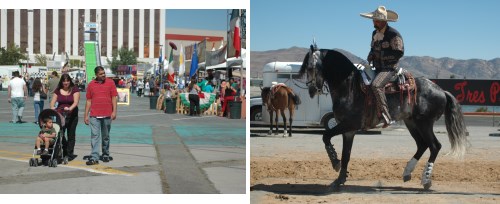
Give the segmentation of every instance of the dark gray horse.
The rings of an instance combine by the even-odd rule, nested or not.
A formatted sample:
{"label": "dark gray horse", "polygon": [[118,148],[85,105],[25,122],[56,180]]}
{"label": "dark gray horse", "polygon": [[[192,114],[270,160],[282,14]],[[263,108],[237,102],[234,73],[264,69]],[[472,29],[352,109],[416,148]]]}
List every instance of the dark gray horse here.
{"label": "dark gray horse", "polygon": [[[340,190],[340,185],[344,184],[348,173],[347,169],[350,157],[354,136],[357,130],[368,129],[363,125],[371,118],[366,118],[365,113],[374,109],[373,105],[367,106],[365,102],[366,95],[362,91],[360,86],[362,79],[361,74],[349,59],[339,52],[334,50],[317,49],[316,45],[312,45],[305,57],[299,73],[307,75],[309,93],[311,97],[320,92],[325,84],[328,86],[333,104],[335,117],[338,125],[323,134],[323,141],[333,167],[336,171],[340,171],[338,178],[332,183],[334,190]],[[469,144],[466,137],[466,129],[460,106],[455,98],[448,92],[443,90],[428,79],[422,78],[416,78],[415,83],[418,91],[409,95],[392,94],[387,95],[388,104],[392,118],[398,120],[404,120],[406,126],[417,144],[417,151],[407,164],[403,174],[404,181],[411,180],[411,174],[422,155],[429,148],[430,156],[422,174],[421,183],[427,191],[431,186],[431,176],[435,160],[441,148],[441,144],[434,134],[433,129],[434,122],[444,113],[446,126],[451,147],[451,154],[455,156],[463,156]],[[337,154],[330,140],[333,136],[343,134],[342,159],[338,160]],[[414,102],[413,104],[406,103],[411,96]]]}

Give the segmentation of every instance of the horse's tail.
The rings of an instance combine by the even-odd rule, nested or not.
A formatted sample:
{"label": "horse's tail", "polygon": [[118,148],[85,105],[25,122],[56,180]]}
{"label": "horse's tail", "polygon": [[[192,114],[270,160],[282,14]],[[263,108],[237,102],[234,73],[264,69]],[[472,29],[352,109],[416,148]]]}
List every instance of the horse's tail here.
{"label": "horse's tail", "polygon": [[296,94],[294,93],[289,93],[288,95],[289,99],[291,99],[295,105],[300,105],[301,103],[300,97]]}
{"label": "horse's tail", "polygon": [[444,90],[446,97],[445,121],[449,139],[451,144],[451,151],[447,154],[457,157],[462,157],[465,153],[470,144],[467,139],[466,134],[466,128],[461,108],[458,102],[452,94]]}

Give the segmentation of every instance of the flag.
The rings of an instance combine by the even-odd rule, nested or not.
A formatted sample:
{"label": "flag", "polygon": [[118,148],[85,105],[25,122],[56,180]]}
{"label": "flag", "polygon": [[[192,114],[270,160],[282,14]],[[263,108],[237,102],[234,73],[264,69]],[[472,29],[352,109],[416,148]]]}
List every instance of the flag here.
{"label": "flag", "polygon": [[174,46],[176,50],[177,48],[171,41],[170,46],[171,47],[173,47],[170,50],[170,57],[168,59],[168,66],[167,64],[168,70],[167,69],[168,74],[168,81],[173,84],[175,83],[174,77],[175,73],[174,66]]}
{"label": "flag", "polygon": [[228,58],[233,56],[237,58],[241,55],[241,46],[240,27],[240,13],[239,9],[233,9],[232,11],[230,23],[231,23],[231,34],[232,41],[231,46],[232,44],[232,49],[229,50],[228,54]]}
{"label": "flag", "polygon": [[194,44],[194,51],[192,57],[191,65],[190,70],[190,76],[189,74],[190,79],[195,75],[198,68],[198,58],[197,53],[196,44]]}
{"label": "flag", "polygon": [[162,50],[163,50],[160,46],[160,56],[158,58],[158,74],[160,75],[160,79],[162,78],[161,76],[163,72],[163,66],[160,65],[163,65],[163,58],[162,54],[163,56]]}
{"label": "flag", "polygon": [[197,44],[197,48],[196,51],[197,49],[198,62],[203,62],[205,61],[206,47],[207,40],[205,38],[204,40]]}
{"label": "flag", "polygon": [[226,62],[226,58],[227,46],[223,46],[221,49],[214,51],[207,51],[206,56],[206,67],[215,65],[220,64]]}
{"label": "flag", "polygon": [[171,49],[170,56],[169,55],[168,73],[170,74],[174,74],[175,71],[173,65],[173,49]]}
{"label": "flag", "polygon": [[179,72],[178,74],[179,76],[183,76],[185,72],[185,56],[184,52],[183,45],[181,44],[179,56]]}

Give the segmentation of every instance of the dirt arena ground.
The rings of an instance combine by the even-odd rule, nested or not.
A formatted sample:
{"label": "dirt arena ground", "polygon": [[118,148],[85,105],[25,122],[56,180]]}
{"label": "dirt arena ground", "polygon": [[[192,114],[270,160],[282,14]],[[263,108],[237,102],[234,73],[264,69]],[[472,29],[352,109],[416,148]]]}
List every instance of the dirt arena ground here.
{"label": "dirt arena ground", "polygon": [[[320,135],[302,134],[296,134],[291,138],[283,138],[279,136],[268,136],[256,134],[251,134],[251,176],[250,181],[251,203],[500,203],[500,137],[489,136],[490,133],[498,133],[498,127],[468,127],[471,147],[463,160],[444,155],[451,149],[444,126],[438,126],[434,128],[437,137],[443,146],[434,166],[432,188],[428,191],[424,191],[420,182],[421,174],[429,156],[429,151],[425,153],[412,174],[412,181],[403,182],[402,174],[408,160],[412,157],[416,150],[415,142],[404,127],[397,127],[391,130],[384,130],[381,135],[356,135],[348,170],[349,174],[347,181],[340,192],[333,192],[329,185],[337,178],[338,173],[333,170],[326,153]],[[338,153],[342,153],[342,142],[341,137],[334,137],[332,141]]]}

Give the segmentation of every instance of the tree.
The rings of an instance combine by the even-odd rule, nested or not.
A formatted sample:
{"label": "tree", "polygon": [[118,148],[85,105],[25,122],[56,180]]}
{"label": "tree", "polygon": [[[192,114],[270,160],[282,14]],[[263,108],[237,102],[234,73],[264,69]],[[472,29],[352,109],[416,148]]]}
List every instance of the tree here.
{"label": "tree", "polygon": [[38,66],[46,66],[47,64],[47,57],[46,55],[38,54],[36,55],[35,56],[36,65]]}
{"label": "tree", "polygon": [[21,61],[19,60],[26,60],[28,59],[26,55],[22,53],[20,47],[16,45],[13,43],[12,43],[5,49],[4,47],[0,48],[0,64],[3,65],[16,65],[20,63]]}
{"label": "tree", "polygon": [[137,57],[134,52],[133,49],[127,49],[123,47],[117,51],[115,50],[112,55],[112,59],[111,60],[107,59],[107,61],[113,73],[116,73],[116,71],[119,65],[136,65],[137,63]]}

